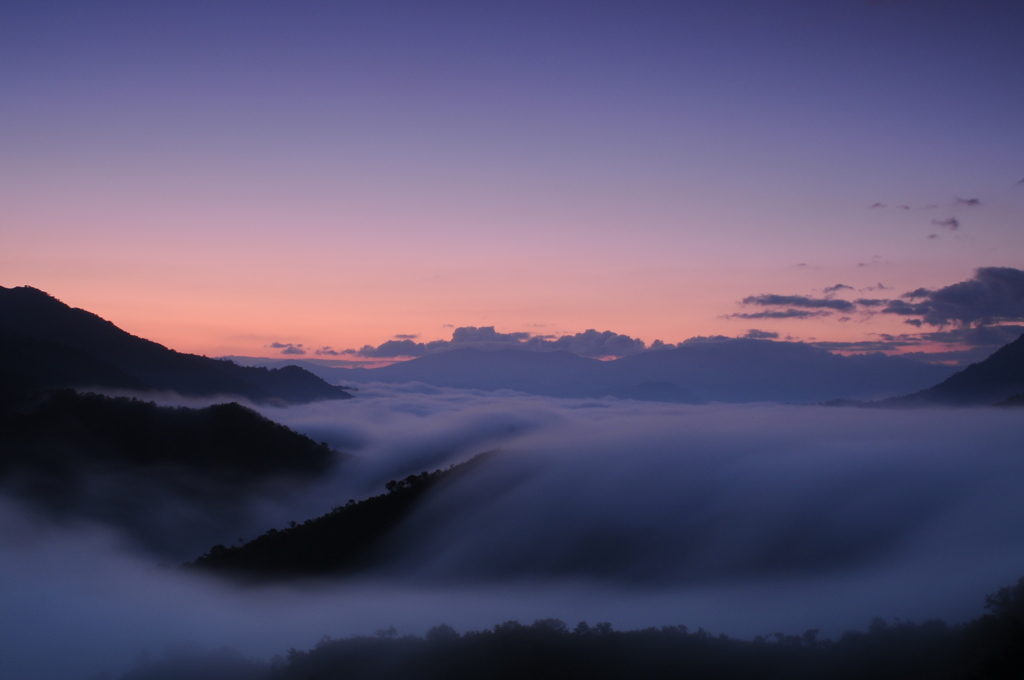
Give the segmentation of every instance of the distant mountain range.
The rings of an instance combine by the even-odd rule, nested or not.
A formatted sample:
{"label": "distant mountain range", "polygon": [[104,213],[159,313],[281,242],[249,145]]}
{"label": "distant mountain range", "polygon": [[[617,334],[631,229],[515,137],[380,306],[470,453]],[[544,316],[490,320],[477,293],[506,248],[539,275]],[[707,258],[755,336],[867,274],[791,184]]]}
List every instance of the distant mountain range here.
{"label": "distant mountain range", "polygon": [[0,393],[11,394],[41,389],[72,387],[169,390],[192,396],[233,395],[259,402],[275,401],[301,403],[324,399],[346,399],[352,396],[342,388],[331,384],[301,368],[292,366],[273,369],[240,366],[228,361],[174,351],[154,342],[131,335],[93,313],[70,307],[42,291],[30,287],[0,288]]}
{"label": "distant mountain range", "polygon": [[323,362],[230,357],[237,362],[265,366],[300,365],[334,383],[395,383],[420,382],[437,386],[487,390],[510,389],[532,394],[559,397],[613,397],[686,403],[771,401],[793,403],[815,403],[837,398],[876,399],[920,390],[948,378],[955,369],[900,357],[878,354],[843,356],[803,343],[747,339],[694,339],[674,349],[649,351],[612,361],[600,361],[561,351],[454,349],[374,369],[331,367]]}
{"label": "distant mountain range", "polygon": [[352,395],[338,384],[420,382],[436,386],[488,390],[506,389],[544,396],[582,398],[608,397],[680,403],[755,402],[817,403],[835,400],[879,400],[878,405],[1015,403],[1024,399],[1024,343],[1020,338],[986,359],[955,374],[952,367],[881,354],[842,356],[804,343],[763,340],[715,338],[690,340],[673,349],[643,352],[613,361],[599,361],[563,351],[457,348],[374,369],[332,367],[324,362],[231,357],[234,361],[181,353],[130,334],[91,312],[70,307],[34,287],[0,288],[0,395],[68,387],[171,390],[186,395],[233,395],[259,402],[300,403],[323,399],[348,399]]}

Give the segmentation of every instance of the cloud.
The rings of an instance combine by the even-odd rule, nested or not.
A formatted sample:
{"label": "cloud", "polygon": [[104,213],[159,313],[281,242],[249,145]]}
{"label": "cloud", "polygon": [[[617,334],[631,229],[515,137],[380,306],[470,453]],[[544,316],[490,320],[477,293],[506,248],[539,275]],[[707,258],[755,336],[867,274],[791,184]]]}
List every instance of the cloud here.
{"label": "cloud", "polygon": [[751,329],[742,337],[749,339],[776,339],[780,336],[777,332],[773,332],[756,329]]}
{"label": "cloud", "polygon": [[460,327],[455,329],[452,336],[451,345],[458,345],[486,343],[519,343],[529,338],[530,334],[526,332],[498,333],[492,325],[487,327]]}
{"label": "cloud", "polygon": [[[510,619],[609,620],[619,629],[684,624],[742,637],[817,628],[833,639],[849,628],[861,629],[875,616],[956,623],[978,616],[983,596],[1017,579],[1024,552],[1022,528],[1024,463],[1018,454],[1020,415],[997,409],[895,411],[781,406],[698,407],[603,400],[557,400],[439,389],[432,394],[369,385],[358,400],[264,410],[269,415],[326,438],[358,436],[364,447],[325,485],[321,513],[346,500],[381,493],[385,480],[423,471],[424,454],[443,452],[435,468],[496,447],[500,452],[485,464],[425,498],[392,539],[405,548],[388,569],[360,578],[297,587],[239,588],[153,566],[153,558],[126,555],[108,531],[82,525],[44,526],[5,503],[0,514],[0,623],[5,633],[4,669],[17,678],[122,677],[138,654],[199,641],[210,649],[230,646],[246,656],[267,659],[292,647],[310,647],[323,636],[346,637],[395,626],[401,634],[420,634],[443,621],[461,630],[479,630]],[[298,495],[283,501],[265,528],[311,517]],[[243,534],[227,525],[222,540],[230,543]],[[353,479],[368,482],[356,492]]]}
{"label": "cloud", "polygon": [[672,343],[666,343],[659,339],[655,339],[648,348],[647,351],[656,351],[676,349],[679,345]]}
{"label": "cloud", "polygon": [[870,286],[863,288],[859,289],[860,292],[863,292],[879,290],[889,290],[892,288],[889,286],[887,286],[880,282],[877,282],[874,286]]}
{"label": "cloud", "polygon": [[335,350],[329,346],[325,346],[316,350],[314,354],[319,355],[338,356],[342,355],[342,352]]}
{"label": "cloud", "polygon": [[281,350],[281,354],[290,355],[304,355],[307,353],[302,343],[290,343],[272,342],[268,347]]}
{"label": "cloud", "polygon": [[868,207],[872,208],[870,209],[884,208],[885,204],[878,202],[877,202]]}
{"label": "cloud", "polygon": [[359,349],[347,349],[342,352],[345,354],[371,358],[417,357],[425,355],[428,351],[426,343],[418,343],[408,339],[401,340],[389,340],[375,347],[371,345],[365,345]]}
{"label": "cloud", "polygon": [[956,197],[954,204],[958,206],[977,207],[981,205],[980,199],[976,198],[971,198],[967,199]]}
{"label": "cloud", "polygon": [[638,353],[645,350],[645,343],[641,340],[629,336],[608,331],[599,332],[594,329],[589,329],[583,332],[572,335],[564,335],[554,340],[544,341],[542,346],[546,349],[563,349],[585,357],[597,358],[609,356],[620,357]]}
{"label": "cloud", "polygon": [[918,317],[917,321],[932,326],[983,326],[1012,321],[1024,321],[1024,271],[1007,267],[984,267],[976,270],[974,278],[933,291],[922,288],[906,293],[899,299],[890,301],[882,313]]}
{"label": "cloud", "polygon": [[882,265],[886,265],[890,263],[879,255],[873,255],[870,261],[866,262],[860,262],[856,265],[862,268],[871,266]]}
{"label": "cloud", "polygon": [[933,219],[932,224],[939,226],[947,227],[951,230],[955,230],[960,227],[960,223],[958,219],[954,217],[949,218],[944,220]]}
{"label": "cloud", "polygon": [[838,283],[832,286],[829,286],[823,289],[823,294],[832,294],[837,292],[841,290],[853,290],[855,289],[851,286],[840,283]]}
{"label": "cloud", "polygon": [[431,353],[450,349],[472,347],[484,349],[511,348],[529,351],[550,351],[565,350],[581,356],[596,358],[612,356],[620,357],[645,351],[646,347],[642,340],[610,331],[601,332],[591,329],[571,335],[554,336],[546,335],[533,335],[527,332],[515,332],[507,333],[497,332],[493,326],[481,327],[455,327],[451,340],[438,340],[425,343],[412,341],[416,336],[397,335],[398,340],[389,340],[375,347],[367,345],[357,350],[353,349],[344,350],[345,354],[374,358],[417,357]]}
{"label": "cloud", "polygon": [[1024,333],[1024,326],[1008,324],[1006,325],[998,325],[958,328],[920,334],[924,340],[949,344],[958,344],[970,346],[993,347],[999,347],[1014,341]]}
{"label": "cloud", "polygon": [[785,310],[775,310],[752,313],[732,313],[728,318],[753,319],[801,319],[826,316],[830,316],[832,313],[828,311],[810,311],[790,308]]}
{"label": "cloud", "polygon": [[863,298],[855,300],[855,304],[862,307],[876,307],[883,306],[889,303],[891,301],[884,299],[876,299]]}
{"label": "cloud", "polygon": [[393,339],[400,340],[414,340],[419,338],[419,334],[396,334]]}
{"label": "cloud", "polygon": [[823,308],[841,311],[851,311],[855,308],[854,304],[847,301],[828,298],[813,298],[805,296],[791,295],[764,294],[764,295],[749,296],[743,299],[742,303],[746,305],[773,306],[784,306],[815,309]]}

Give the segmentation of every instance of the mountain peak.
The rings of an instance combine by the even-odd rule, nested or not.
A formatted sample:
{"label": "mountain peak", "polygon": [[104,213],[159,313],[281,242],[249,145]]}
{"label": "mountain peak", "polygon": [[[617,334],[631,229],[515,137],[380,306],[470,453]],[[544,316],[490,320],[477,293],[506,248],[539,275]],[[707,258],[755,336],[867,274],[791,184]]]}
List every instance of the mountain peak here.
{"label": "mountain peak", "polygon": [[[0,287],[0,337],[13,353],[0,358],[0,370],[5,382],[25,387],[125,387],[126,382],[189,395],[236,395],[257,401],[280,400],[291,402],[351,398],[350,394],[302,370],[284,372],[247,368],[201,356],[177,352],[155,342],[132,335],[94,313],[71,307],[45,292],[29,286],[8,289]],[[60,356],[60,368],[45,359]],[[88,372],[74,369],[89,364]]]}

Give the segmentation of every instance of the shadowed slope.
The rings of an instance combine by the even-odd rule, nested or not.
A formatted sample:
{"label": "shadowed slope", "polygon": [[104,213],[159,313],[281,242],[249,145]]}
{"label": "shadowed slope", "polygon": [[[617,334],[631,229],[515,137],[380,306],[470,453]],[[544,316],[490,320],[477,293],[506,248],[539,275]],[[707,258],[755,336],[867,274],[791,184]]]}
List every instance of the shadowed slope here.
{"label": "shadowed slope", "polygon": [[1024,334],[1016,340],[1001,348],[984,361],[969,366],[933,387],[902,397],[886,400],[883,405],[913,405],[936,404],[959,405],[985,405],[1004,402],[1008,405],[1020,405],[1024,389]]}
{"label": "shadowed slope", "polygon": [[326,575],[348,574],[369,568],[385,557],[378,549],[394,528],[406,518],[424,495],[442,481],[465,473],[486,458],[488,454],[480,454],[471,460],[443,471],[425,472],[386,483],[387,493],[336,507],[329,513],[283,530],[272,529],[242,546],[227,548],[221,545],[215,546],[188,566],[212,571],[261,579],[284,579]]}
{"label": "shadowed slope", "polygon": [[[274,369],[241,367],[231,362],[173,351],[157,343],[134,336],[96,315],[84,310],[72,308],[43,292],[30,287],[0,288],[0,345],[14,349],[18,354],[0,354],[0,376],[11,385],[31,388],[86,387],[149,388],[174,391],[188,395],[234,394],[257,401],[278,400],[301,403],[321,399],[343,399],[352,397],[347,392],[297,367]],[[53,361],[46,361],[46,352],[52,352]]]}
{"label": "shadowed slope", "polygon": [[148,549],[174,556],[191,554],[221,537],[229,527],[247,524],[247,500],[317,479],[337,461],[338,453],[237,403],[219,404],[202,409],[161,407],[149,402],[62,390],[36,395],[31,401],[0,415],[0,490],[49,516],[73,520],[93,520],[117,528]]}

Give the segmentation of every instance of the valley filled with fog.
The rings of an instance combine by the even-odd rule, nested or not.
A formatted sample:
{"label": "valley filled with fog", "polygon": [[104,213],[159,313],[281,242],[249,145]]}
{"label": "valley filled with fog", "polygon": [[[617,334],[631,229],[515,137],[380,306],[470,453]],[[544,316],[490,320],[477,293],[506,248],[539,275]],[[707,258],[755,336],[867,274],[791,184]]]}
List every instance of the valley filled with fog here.
{"label": "valley filled with fog", "polygon": [[[390,628],[416,635],[441,622],[461,631],[485,628],[507,620],[610,621],[617,629],[679,624],[742,637],[819,628],[826,638],[867,625],[873,617],[960,622],[979,615],[984,596],[1024,574],[1022,421],[1018,409],[975,408],[868,409],[766,404],[690,405],[604,399],[564,399],[426,386],[362,384],[355,399],[279,407],[258,406],[259,412],[342,453],[332,469],[317,481],[279,485],[247,496],[212,529],[202,516],[208,506],[176,498],[172,523],[152,512],[152,530],[187,535],[190,520],[226,546],[327,512],[337,505],[382,493],[386,481],[463,462],[485,452],[493,452],[470,471],[436,486],[385,540],[389,559],[373,571],[351,577],[250,586],[176,567],[199,556],[185,539],[156,555],[132,537],[140,518],[92,520],[47,514],[5,496],[0,531],[1,618],[7,638],[6,677],[47,678],[123,672],[142,654],[160,655],[167,647],[229,647],[263,660],[293,647],[308,648],[324,635],[339,637]],[[166,395],[163,404],[209,404]]]}

